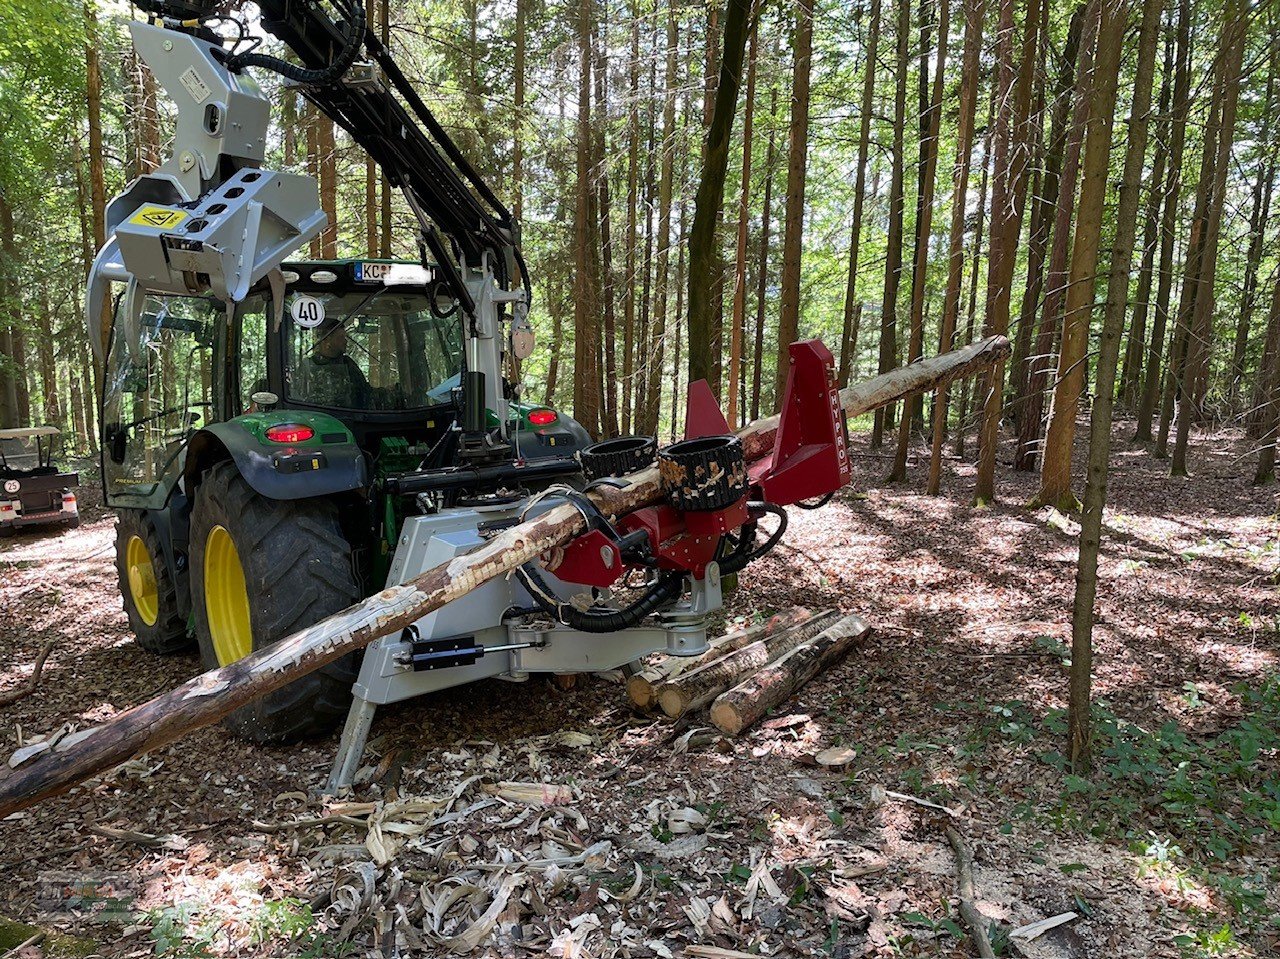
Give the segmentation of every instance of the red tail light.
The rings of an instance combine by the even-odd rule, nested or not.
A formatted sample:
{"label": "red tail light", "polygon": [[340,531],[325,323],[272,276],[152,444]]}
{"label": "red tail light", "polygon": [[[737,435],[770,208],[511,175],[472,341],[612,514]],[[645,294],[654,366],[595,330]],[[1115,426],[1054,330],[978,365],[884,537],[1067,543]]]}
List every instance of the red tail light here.
{"label": "red tail light", "polygon": [[538,409],[530,412],[527,417],[530,423],[535,426],[545,426],[558,421],[558,415],[555,411],[548,409]]}
{"label": "red tail light", "polygon": [[311,439],[315,434],[311,427],[299,424],[278,424],[268,428],[265,434],[267,439],[274,442],[285,444],[296,444]]}

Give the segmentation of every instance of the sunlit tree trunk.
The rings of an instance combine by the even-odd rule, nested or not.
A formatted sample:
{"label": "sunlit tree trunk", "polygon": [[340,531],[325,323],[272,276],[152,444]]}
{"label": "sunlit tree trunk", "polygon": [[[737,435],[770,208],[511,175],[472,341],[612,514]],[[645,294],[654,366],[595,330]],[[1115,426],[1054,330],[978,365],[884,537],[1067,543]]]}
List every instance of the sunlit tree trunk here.
{"label": "sunlit tree trunk", "polygon": [[[939,0],[937,53],[933,91],[921,123],[921,132],[916,232],[912,280],[910,328],[907,361],[912,363],[923,355],[923,349],[928,251],[931,235],[946,59],[949,29],[949,0]],[[889,480],[905,480],[911,430],[918,411],[922,417],[923,395],[917,394],[905,401],[904,413],[900,421],[895,461]],[[927,25],[921,25],[921,78],[927,73]]]}
{"label": "sunlit tree trunk", "polygon": [[[898,0],[896,26],[896,72],[889,208],[888,247],[885,264],[885,280],[880,321],[878,372],[883,373],[897,366],[896,313],[903,266],[903,240],[905,229],[904,141],[905,109],[909,63],[908,55],[911,24],[909,0]],[[885,430],[893,428],[895,407],[890,405],[874,413],[871,447],[878,449],[882,444]]]}
{"label": "sunlit tree trunk", "polygon": [[765,162],[765,180],[757,271],[756,308],[754,331],[752,386],[750,393],[751,420],[759,419],[762,401],[765,329],[772,207],[773,173],[775,150],[775,124],[777,108],[777,87],[772,87],[770,101],[770,120]]}
{"label": "sunlit tree trunk", "polygon": [[739,425],[744,410],[738,399],[743,391],[743,347],[746,297],[752,149],[758,30],[758,17],[751,24],[743,123],[743,154],[735,255],[735,263],[729,362],[729,382],[726,390],[728,423],[735,428]]}
{"label": "sunlit tree trunk", "polygon": [[1218,97],[1217,123],[1212,138],[1206,130],[1206,141],[1215,140],[1215,149],[1199,267],[1193,276],[1189,271],[1186,281],[1195,283],[1182,396],[1178,410],[1176,435],[1171,464],[1171,475],[1187,475],[1186,457],[1191,425],[1201,381],[1207,378],[1207,362],[1212,343],[1218,246],[1237,114],[1241,67],[1247,36],[1247,22],[1240,0],[1228,0],[1224,14],[1223,36],[1219,49],[1224,52]]}
{"label": "sunlit tree trunk", "polygon": [[[1085,492],[1081,512],[1078,563],[1073,611],[1073,631],[1068,724],[1070,758],[1077,773],[1086,771],[1090,766],[1092,629],[1097,588],[1097,569],[1109,464],[1112,412],[1117,364],[1127,305],[1140,189],[1148,132],[1154,67],[1163,0],[1143,0],[1127,146],[1116,217],[1117,230],[1111,260],[1102,333],[1099,346],[1096,385],[1091,416]],[[1119,71],[1119,53],[1130,8],[1127,0],[1116,5],[1114,25],[1109,21],[1113,12],[1105,10],[1100,40],[1100,66],[1110,67],[1110,55],[1104,45],[1115,42],[1115,69]],[[1121,35],[1111,42],[1111,31]]]}
{"label": "sunlit tree trunk", "polygon": [[[977,306],[977,292],[981,273],[983,240],[986,218],[991,152],[991,145],[996,97],[993,93],[989,100],[989,107],[984,131],[978,206],[971,257],[970,282],[967,308],[966,328],[962,344],[967,345],[974,341]],[[954,448],[954,455],[958,458],[964,458],[971,395],[970,378],[965,378],[962,383],[958,409]]]}
{"label": "sunlit tree trunk", "polygon": [[1072,490],[1072,458],[1077,411],[1086,380],[1088,333],[1093,312],[1110,148],[1124,34],[1128,13],[1128,0],[1102,0],[1102,10],[1081,173],[1081,186],[1065,303],[1057,379],[1051,406],[1042,464],[1040,488],[1035,501],[1066,511],[1078,505]]}
{"label": "sunlit tree trunk", "polygon": [[783,397],[790,360],[788,347],[798,336],[802,249],[806,186],[813,24],[813,0],[798,0],[796,7],[796,30],[794,46],[793,78],[788,146],[788,172],[785,208],[777,354],[774,397]]}
{"label": "sunlit tree trunk", "polygon": [[[1161,217],[1159,258],[1157,272],[1153,323],[1142,390],[1136,415],[1135,440],[1149,442],[1152,438],[1152,422],[1157,401],[1160,397],[1162,362],[1164,357],[1173,274],[1174,245],[1182,186],[1182,167],[1189,102],[1190,74],[1190,0],[1180,0],[1177,31],[1177,53],[1173,89],[1173,103],[1170,121],[1169,154],[1167,180],[1162,186],[1164,209]],[[1165,375],[1171,375],[1176,351],[1176,340],[1169,352],[1169,372]]]}
{"label": "sunlit tree trunk", "polygon": [[866,187],[866,171],[871,138],[871,123],[875,102],[875,82],[881,18],[881,0],[872,0],[866,42],[862,96],[859,117],[859,136],[850,239],[838,376],[841,387],[847,385],[858,348],[856,322],[862,312],[857,292],[858,271]]}
{"label": "sunlit tree trunk", "polygon": [[[964,260],[964,230],[979,80],[979,59],[981,54],[985,0],[965,0],[965,36],[961,75],[958,127],[956,134],[956,155],[949,241],[948,274],[938,346],[938,353],[950,351],[953,347],[960,301]],[[942,452],[947,420],[947,388],[945,384],[935,392],[932,409],[932,450],[927,488],[929,495],[937,495],[940,489]]]}

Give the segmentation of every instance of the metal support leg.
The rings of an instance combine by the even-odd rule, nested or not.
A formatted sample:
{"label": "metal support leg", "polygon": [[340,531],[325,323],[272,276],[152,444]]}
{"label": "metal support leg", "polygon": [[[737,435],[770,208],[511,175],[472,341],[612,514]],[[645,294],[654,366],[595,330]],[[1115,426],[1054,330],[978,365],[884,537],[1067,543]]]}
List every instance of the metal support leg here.
{"label": "metal support leg", "polygon": [[337,754],[325,790],[327,795],[335,795],[343,788],[351,785],[360,764],[376,710],[376,704],[357,697],[353,702],[343,729]]}

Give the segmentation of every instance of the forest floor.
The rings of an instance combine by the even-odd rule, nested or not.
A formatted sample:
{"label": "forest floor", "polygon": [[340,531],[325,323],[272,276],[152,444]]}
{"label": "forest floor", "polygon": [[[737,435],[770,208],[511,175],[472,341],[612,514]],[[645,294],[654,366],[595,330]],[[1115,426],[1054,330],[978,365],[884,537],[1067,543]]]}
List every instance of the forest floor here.
{"label": "forest floor", "polygon": [[[1177,479],[1128,439],[1133,424],[1117,423],[1095,639],[1098,768],[1089,779],[1068,775],[1061,756],[1076,547],[1070,519],[1024,509],[1034,477],[1001,471],[998,506],[971,509],[973,467],[950,460],[943,497],[924,496],[922,462],[905,485],[885,487],[886,462],[855,437],[855,486],[815,513],[795,510],[784,546],[745,573],[727,611],[738,622],[794,603],[860,613],[876,630],[846,662],[806,687],[785,712],[731,741],[700,720],[681,727],[631,713],[620,684],[590,676],[568,691],[536,678],[525,686],[492,681],[379,711],[363,784],[346,804],[313,799],[333,756],[337,736],[296,748],[252,748],[211,727],[0,825],[0,954],[37,924],[51,936],[20,955],[76,951],[123,955],[450,955],[450,949],[482,956],[729,956],[707,946],[762,955],[974,955],[956,910],[956,863],[944,831],[952,825],[973,845],[978,908],[997,924],[998,953],[1042,957],[1280,956],[1280,603],[1280,533],[1274,489],[1252,489],[1248,442],[1231,431],[1196,438],[1192,479]],[[39,648],[57,640],[38,691],[0,713],[6,754],[20,737],[103,720],[196,674],[195,656],[157,660],[132,646],[116,592],[111,519],[84,490],[84,526],[60,536],[27,535],[0,545],[0,691],[22,683]],[[1077,917],[1032,941],[1007,938],[1010,928],[1070,911]],[[499,781],[542,782],[551,805],[529,804]],[[857,753],[842,770],[815,765],[818,750],[843,744]]]}

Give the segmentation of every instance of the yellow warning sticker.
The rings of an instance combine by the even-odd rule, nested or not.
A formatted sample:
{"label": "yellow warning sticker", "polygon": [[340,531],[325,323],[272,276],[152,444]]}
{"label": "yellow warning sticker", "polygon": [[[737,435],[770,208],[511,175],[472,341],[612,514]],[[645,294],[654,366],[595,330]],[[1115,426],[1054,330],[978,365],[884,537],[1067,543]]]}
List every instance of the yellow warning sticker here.
{"label": "yellow warning sticker", "polygon": [[129,219],[129,223],[153,228],[168,229],[175,227],[186,219],[189,214],[183,211],[152,205],[148,205],[141,208]]}

